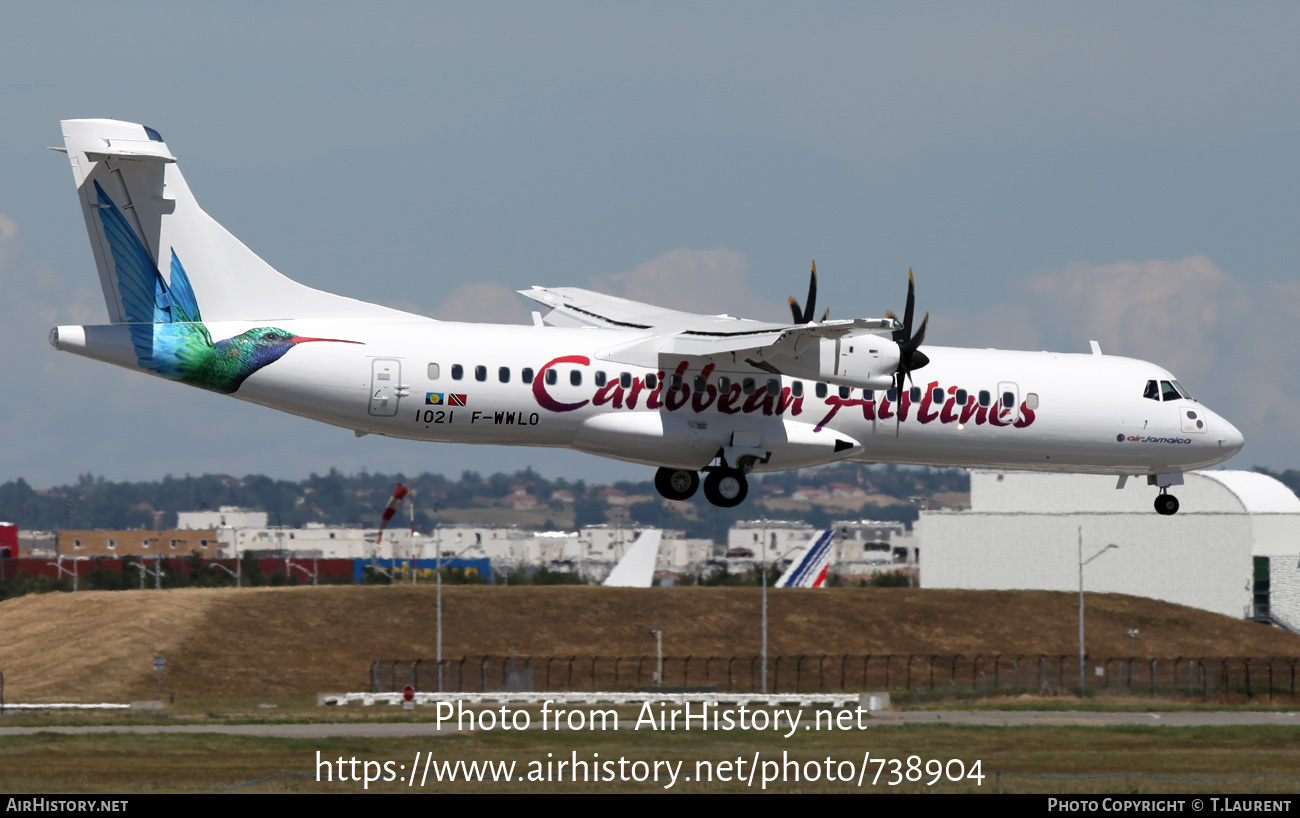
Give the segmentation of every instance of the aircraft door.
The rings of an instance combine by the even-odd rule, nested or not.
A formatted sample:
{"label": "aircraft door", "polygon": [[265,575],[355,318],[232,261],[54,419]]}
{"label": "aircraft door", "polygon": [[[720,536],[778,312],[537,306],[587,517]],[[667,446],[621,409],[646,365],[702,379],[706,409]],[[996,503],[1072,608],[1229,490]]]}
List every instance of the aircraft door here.
{"label": "aircraft door", "polygon": [[1020,397],[1017,383],[1011,382],[999,382],[995,399],[999,412],[999,417],[1003,423],[1012,423],[1020,420]]}
{"label": "aircraft door", "polygon": [[400,383],[400,360],[376,358],[372,360],[372,373],[371,396],[369,406],[369,414],[373,416],[389,417],[397,415],[399,402],[404,390]]}

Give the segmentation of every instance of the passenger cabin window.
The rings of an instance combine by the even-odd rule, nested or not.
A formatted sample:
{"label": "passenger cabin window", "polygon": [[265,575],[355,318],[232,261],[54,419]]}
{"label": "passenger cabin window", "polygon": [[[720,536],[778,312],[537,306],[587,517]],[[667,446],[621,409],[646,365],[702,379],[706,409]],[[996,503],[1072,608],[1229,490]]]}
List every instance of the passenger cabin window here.
{"label": "passenger cabin window", "polygon": [[570,383],[574,386],[580,386],[582,383],[582,375],[581,371],[576,369],[571,371],[570,376]]}
{"label": "passenger cabin window", "polygon": [[1160,392],[1158,384],[1156,380],[1148,380],[1142,397],[1156,401],[1160,401]]}
{"label": "passenger cabin window", "polygon": [[428,379],[435,380],[439,378],[440,374],[440,368],[438,363],[428,363],[427,373]]}
{"label": "passenger cabin window", "polygon": [[730,391],[731,383],[730,378],[726,376],[720,376],[718,379],[718,387],[721,393],[726,393]]}
{"label": "passenger cabin window", "polygon": [[955,394],[956,401],[957,405],[963,406],[967,404],[969,396],[967,390],[963,389],[958,389]]}
{"label": "passenger cabin window", "polygon": [[464,372],[463,366],[459,364],[454,364],[451,369],[451,373],[453,380],[462,380]]}
{"label": "passenger cabin window", "polygon": [[838,394],[841,399],[848,399],[851,393],[851,387],[845,386],[840,386],[838,389]]}
{"label": "passenger cabin window", "polygon": [[521,380],[527,384],[531,383],[534,379],[534,370],[531,368],[524,368],[521,372]]}
{"label": "passenger cabin window", "polygon": [[815,392],[817,398],[825,398],[827,395],[828,388],[826,383],[820,382],[816,383]]}
{"label": "passenger cabin window", "polygon": [[889,388],[886,393],[886,397],[888,401],[897,403],[898,398],[898,392],[896,388]]}
{"label": "passenger cabin window", "polygon": [[868,389],[863,389],[863,399],[870,401],[875,399],[874,390]]}
{"label": "passenger cabin window", "polygon": [[483,365],[479,365],[475,367],[475,377],[477,381],[484,382],[487,378],[487,367]]}
{"label": "passenger cabin window", "polygon": [[632,382],[632,377],[630,373],[624,372],[619,375],[619,383],[622,388],[626,389],[630,389]]}
{"label": "passenger cabin window", "polygon": [[605,371],[597,371],[594,376],[594,382],[597,387],[604,387],[607,382],[607,377]]}
{"label": "passenger cabin window", "polygon": [[921,401],[921,388],[913,386],[909,391],[910,399],[914,404]]}
{"label": "passenger cabin window", "polygon": [[547,385],[555,385],[558,380],[558,374],[554,369],[546,370],[545,381]]}
{"label": "passenger cabin window", "polygon": [[501,383],[509,383],[510,379],[510,371],[509,367],[503,367],[498,368],[498,378]]}
{"label": "passenger cabin window", "polygon": [[697,393],[703,393],[706,391],[707,383],[707,379],[702,375],[696,375],[693,380],[693,384],[694,388]]}
{"label": "passenger cabin window", "polygon": [[944,400],[944,390],[940,387],[935,387],[932,391],[931,400],[935,403],[942,403]]}
{"label": "passenger cabin window", "polygon": [[991,393],[987,390],[981,390],[978,395],[978,402],[981,407],[989,407],[991,404]]}
{"label": "passenger cabin window", "polygon": [[1037,410],[1039,403],[1039,399],[1037,393],[1027,393],[1025,401],[1026,407],[1030,410]]}
{"label": "passenger cabin window", "polygon": [[756,390],[755,378],[744,378],[742,384],[742,390],[745,395],[752,395]]}
{"label": "passenger cabin window", "polygon": [[802,381],[794,381],[792,385],[791,394],[797,398],[803,396],[803,385]]}
{"label": "passenger cabin window", "polygon": [[1007,391],[1002,394],[1002,406],[1007,409],[1014,408],[1015,402],[1015,396],[1013,392]]}
{"label": "passenger cabin window", "polygon": [[647,388],[652,390],[656,388],[658,381],[656,374],[651,373],[645,376],[645,384]]}
{"label": "passenger cabin window", "polygon": [[767,380],[767,390],[769,394],[779,394],[781,390],[780,380],[775,378]]}

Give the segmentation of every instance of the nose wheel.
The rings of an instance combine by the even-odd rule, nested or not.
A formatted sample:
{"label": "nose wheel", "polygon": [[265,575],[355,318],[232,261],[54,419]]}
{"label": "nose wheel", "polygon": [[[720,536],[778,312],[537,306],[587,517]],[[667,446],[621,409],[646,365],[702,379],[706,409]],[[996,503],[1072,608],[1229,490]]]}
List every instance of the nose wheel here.
{"label": "nose wheel", "polygon": [[663,497],[672,500],[686,500],[694,495],[700,484],[699,476],[695,471],[682,469],[658,468],[654,480],[656,488]]}
{"label": "nose wheel", "polygon": [[1167,516],[1175,514],[1179,508],[1179,502],[1175,496],[1166,493],[1163,489],[1162,492],[1156,497],[1154,505],[1157,512],[1162,515]]}
{"label": "nose wheel", "polygon": [[724,468],[707,472],[704,484],[705,497],[714,505],[726,508],[734,507],[740,505],[746,498],[748,489],[746,476],[741,470]]}

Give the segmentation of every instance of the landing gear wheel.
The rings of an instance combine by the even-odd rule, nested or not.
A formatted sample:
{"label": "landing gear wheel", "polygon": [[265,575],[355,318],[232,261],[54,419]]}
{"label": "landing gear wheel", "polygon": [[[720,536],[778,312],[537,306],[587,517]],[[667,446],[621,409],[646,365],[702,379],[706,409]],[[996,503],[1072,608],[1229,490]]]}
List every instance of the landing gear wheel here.
{"label": "landing gear wheel", "polygon": [[732,469],[719,469],[708,473],[704,483],[704,490],[706,498],[714,505],[726,508],[735,507],[742,503],[746,499],[748,488],[746,476],[738,470]]}
{"label": "landing gear wheel", "polygon": [[1179,508],[1179,501],[1173,495],[1167,494],[1159,494],[1155,500],[1155,510],[1160,514],[1166,516],[1175,514]]}
{"label": "landing gear wheel", "polygon": [[700,482],[698,474],[691,470],[664,468],[659,468],[656,473],[654,482],[657,490],[664,497],[671,500],[686,500],[693,496],[697,490]]}

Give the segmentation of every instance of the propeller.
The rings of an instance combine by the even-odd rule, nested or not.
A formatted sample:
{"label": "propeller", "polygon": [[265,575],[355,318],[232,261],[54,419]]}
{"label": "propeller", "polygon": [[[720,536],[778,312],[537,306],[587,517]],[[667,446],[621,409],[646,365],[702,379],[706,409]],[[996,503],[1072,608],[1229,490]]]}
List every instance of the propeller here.
{"label": "propeller", "polygon": [[[918,349],[923,342],[928,324],[928,311],[915,335],[912,330],[915,301],[915,286],[912,272],[909,268],[909,282],[904,314],[901,327],[893,331],[892,338],[899,346],[900,354],[900,363],[894,375],[895,394],[900,398],[905,384],[911,382],[911,373],[929,364],[929,358]],[[887,312],[886,316],[897,321],[897,317],[891,312]],[[896,438],[898,434],[899,419],[896,413]]]}
{"label": "propeller", "polygon": [[[801,310],[797,301],[791,296],[788,301],[792,314],[794,324],[808,324],[813,322],[817,288],[817,279],[814,259],[812,266],[809,289],[805,308]],[[827,318],[829,314],[829,307],[826,312]]]}

